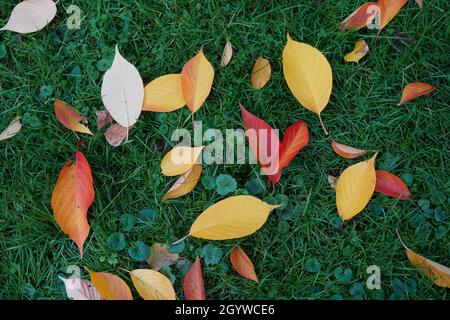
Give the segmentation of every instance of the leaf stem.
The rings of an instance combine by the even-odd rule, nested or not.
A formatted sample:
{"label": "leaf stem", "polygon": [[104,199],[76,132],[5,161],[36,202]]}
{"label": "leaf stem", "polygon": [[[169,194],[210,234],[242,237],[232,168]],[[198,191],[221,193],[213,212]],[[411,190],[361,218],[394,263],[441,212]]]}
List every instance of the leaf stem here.
{"label": "leaf stem", "polygon": [[320,124],[321,124],[323,130],[328,137],[329,134],[325,127],[322,119],[320,114],[319,115]]}
{"label": "leaf stem", "polygon": [[187,234],[187,235],[180,239],[172,243],[172,245],[175,245],[184,240],[191,235],[189,234]]}

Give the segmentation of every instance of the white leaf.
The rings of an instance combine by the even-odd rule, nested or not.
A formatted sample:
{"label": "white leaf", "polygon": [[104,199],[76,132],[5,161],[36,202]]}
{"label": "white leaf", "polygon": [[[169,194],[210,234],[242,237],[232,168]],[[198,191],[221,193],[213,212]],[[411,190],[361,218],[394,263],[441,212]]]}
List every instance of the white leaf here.
{"label": "white leaf", "polygon": [[20,122],[20,117],[16,117],[8,126],[4,131],[0,133],[0,141],[8,139],[13,137],[20,131],[22,126]]}
{"label": "white leaf", "polygon": [[144,87],[142,79],[138,71],[134,66],[121,56],[116,45],[114,61],[111,67],[104,75],[101,91],[103,103],[113,119],[123,127],[129,127],[135,124],[141,113],[144,99]]}
{"label": "white leaf", "polygon": [[55,3],[51,0],[25,0],[17,5],[13,10],[9,19],[5,26],[0,30],[7,30],[22,33],[30,33],[38,31],[45,27],[48,23],[52,21],[56,14],[57,10]]}
{"label": "white leaf", "polygon": [[101,296],[99,293],[90,281],[81,279],[76,279],[59,277],[64,283],[66,290],[68,298],[72,300],[102,300]]}

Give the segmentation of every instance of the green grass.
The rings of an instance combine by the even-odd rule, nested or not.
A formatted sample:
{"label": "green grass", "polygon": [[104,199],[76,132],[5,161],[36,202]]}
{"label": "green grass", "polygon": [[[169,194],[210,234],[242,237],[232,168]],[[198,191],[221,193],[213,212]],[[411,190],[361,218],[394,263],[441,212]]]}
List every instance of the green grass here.
{"label": "green grass", "polygon": [[[225,4],[221,1],[75,1],[59,1],[57,18],[37,34],[21,36],[10,32],[0,32],[0,42],[6,47],[6,56],[0,58],[0,128],[4,128],[18,114],[25,126],[15,138],[0,143],[0,295],[4,299],[63,299],[66,295],[58,276],[64,274],[69,265],[88,266],[91,270],[112,272],[131,282],[122,268],[130,270],[137,267],[124,250],[117,253],[117,263],[110,263],[115,254],[106,242],[107,237],[120,229],[119,218],[122,213],[136,214],[142,207],[157,210],[157,219],[152,223],[138,222],[130,232],[124,232],[128,246],[138,239],[146,243],[169,242],[184,236],[197,215],[208,205],[224,198],[200,184],[187,196],[159,205],[159,200],[175,180],[161,175],[159,165],[161,158],[170,147],[170,133],[176,128],[192,128],[189,112],[180,110],[163,116],[144,112],[130,135],[130,142],[115,149],[107,145],[102,131],[85,138],[82,150],[88,159],[93,173],[96,196],[89,213],[91,232],[85,244],[85,256],[81,261],[75,244],[66,237],[54,221],[50,204],[51,194],[60,170],[76,149],[76,137],[58,122],[53,113],[53,98],[65,99],[88,117],[90,129],[95,130],[95,110],[103,108],[100,93],[102,71],[97,70],[97,62],[104,58],[111,60],[117,42],[124,57],[136,65],[146,83],[160,75],[179,72],[185,62],[202,47],[217,71],[211,95],[196,116],[205,126],[222,129],[242,127],[238,105],[241,101],[247,109],[283,132],[296,120],[307,121],[310,131],[310,145],[302,151],[285,171],[275,190],[266,189],[262,197],[286,195],[294,209],[293,217],[286,219],[275,210],[261,230],[252,235],[238,240],[217,242],[188,239],[182,256],[193,261],[197,249],[211,242],[225,252],[220,264],[203,268],[208,299],[329,299],[338,294],[350,300],[349,288],[356,282],[366,283],[366,267],[375,264],[381,267],[382,290],[365,290],[362,298],[449,299],[448,291],[435,285],[411,267],[395,234],[397,228],[411,249],[444,265],[450,265],[449,219],[439,223],[430,217],[418,227],[410,222],[422,212],[417,200],[430,199],[432,209],[439,206],[449,213],[449,129],[448,94],[449,2],[444,0],[427,1],[421,11],[412,0],[383,31],[374,46],[376,31],[338,31],[338,24],[363,1],[301,1],[236,1]],[[333,152],[315,114],[303,109],[289,92],[282,73],[281,55],[288,33],[295,39],[316,46],[326,55],[333,69],[334,85],[331,99],[322,116],[334,139],[357,147],[380,150],[377,168],[386,168],[397,175],[412,174],[411,201],[401,201],[376,194],[372,201],[382,213],[367,209],[339,230],[334,226],[337,216],[334,190],[327,184],[327,174],[339,171],[356,162],[340,158]],[[231,269],[228,254],[235,245],[242,246],[252,259],[260,279],[259,285],[241,278]],[[259,171],[259,167],[248,165],[206,166],[202,174],[216,177],[222,173],[234,176],[240,188]],[[397,108],[402,86],[411,81],[426,81],[438,87],[438,91]],[[272,65],[272,79],[262,90],[256,91],[250,86],[249,74],[258,55],[269,59]],[[360,37],[366,39],[371,50],[359,65],[344,62],[343,57]],[[67,30],[65,7],[78,3],[84,15],[81,30]],[[407,32],[416,42],[399,52],[389,43],[398,32]],[[235,53],[230,65],[225,68],[217,66],[227,38],[233,43]],[[348,284],[337,282],[333,272],[339,267],[351,268],[353,276]],[[322,265],[319,273],[311,273],[305,270],[306,259],[316,257]],[[0,4],[1,22],[5,22],[14,6],[11,1]],[[182,298],[182,275],[172,266],[178,298]],[[54,93],[44,98],[39,92],[44,85],[51,85]],[[436,240],[435,229],[444,226],[447,235]],[[77,66],[81,71],[78,77],[71,72]],[[156,148],[162,141],[165,150]]]}

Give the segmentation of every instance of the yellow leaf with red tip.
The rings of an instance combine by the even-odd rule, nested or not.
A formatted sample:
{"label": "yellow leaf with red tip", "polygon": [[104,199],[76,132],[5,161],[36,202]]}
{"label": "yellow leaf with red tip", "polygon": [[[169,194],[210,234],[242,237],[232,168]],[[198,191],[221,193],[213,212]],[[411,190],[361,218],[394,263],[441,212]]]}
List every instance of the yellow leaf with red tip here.
{"label": "yellow leaf with red tip", "polygon": [[92,135],[92,133],[87,127],[80,123],[80,121],[87,122],[85,117],[82,116],[75,108],[63,101],[59,100],[54,100],[54,108],[55,114],[59,121],[67,128],[75,132],[86,133]]}
{"label": "yellow leaf with red tip", "polygon": [[401,99],[398,105],[400,105],[421,96],[428,94],[436,89],[435,87],[430,84],[422,82],[414,82],[406,85],[403,90]]}
{"label": "yellow leaf with red tip", "polygon": [[364,40],[360,40],[355,43],[355,45],[353,51],[349,53],[344,56],[344,60],[347,62],[354,62],[358,63],[360,59],[361,59],[369,52],[369,48],[367,44]]}
{"label": "yellow leaf with red tip", "polygon": [[105,300],[133,300],[130,288],[129,287],[126,282],[116,275],[110,273],[104,272],[94,272],[86,268],[90,276],[91,281],[94,286],[100,294]]}
{"label": "yellow leaf with red tip", "polygon": [[166,112],[170,112],[178,109],[182,107],[186,104],[183,96],[181,76],[180,74],[168,74],[155,79],[145,86],[144,91],[144,96],[143,111]]}

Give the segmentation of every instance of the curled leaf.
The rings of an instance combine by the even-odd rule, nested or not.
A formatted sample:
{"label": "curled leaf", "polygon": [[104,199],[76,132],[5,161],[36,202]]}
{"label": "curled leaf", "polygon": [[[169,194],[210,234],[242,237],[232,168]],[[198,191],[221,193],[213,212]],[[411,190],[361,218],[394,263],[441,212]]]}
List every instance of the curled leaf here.
{"label": "curled leaf", "polygon": [[111,123],[113,120],[111,116],[107,110],[96,110],[97,122],[98,129],[102,129],[105,126]]}
{"label": "curled leaf", "polygon": [[67,278],[59,277],[63,282],[65,286],[66,292],[69,299],[74,300],[102,300],[100,294],[91,282],[87,280],[81,279]]}
{"label": "curled leaf", "polygon": [[181,74],[181,79],[183,95],[185,101],[190,110],[194,113],[201,107],[207,98],[211,90],[214,77],[214,70],[210,62],[206,58],[202,48],[198,54],[184,65]]}
{"label": "curled leaf", "polygon": [[53,20],[56,14],[57,10],[55,3],[51,0],[26,0],[16,5],[12,12],[8,21],[4,27],[0,29],[0,31],[4,30],[8,30],[20,33],[32,33],[40,30]]}
{"label": "curled leaf", "polygon": [[19,116],[17,116],[17,117],[13,119],[11,123],[9,124],[7,128],[3,130],[0,134],[0,141],[6,140],[13,137],[20,131],[22,127]]}
{"label": "curled leaf", "polygon": [[253,233],[260,229],[267,219],[270,212],[280,206],[274,205],[270,205],[255,197],[251,196],[233,196],[219,202],[207,208],[203,213],[199,215],[190,228],[190,235],[197,238],[212,240],[223,240],[243,237]]}
{"label": "curled leaf", "polygon": [[71,160],[67,161],[61,171],[52,194],[51,203],[54,215],[56,221],[63,231],[66,234],[76,243],[79,249],[81,256],[83,256],[83,245],[89,233],[90,227],[87,220],[87,211],[93,202],[95,194],[93,184],[92,174],[87,160],[81,151],[76,151],[75,160],[72,164]]}
{"label": "curled leaf", "polygon": [[178,146],[169,151],[163,158],[161,162],[161,168],[163,175],[168,176],[175,176],[183,174],[190,170],[196,163],[201,162],[201,153],[204,147],[202,146],[198,147],[194,147]]}
{"label": "curled leaf", "polygon": [[162,198],[162,202],[166,200],[175,198],[180,197],[187,194],[193,190],[198,182],[200,178],[202,170],[202,164],[195,164],[191,169],[180,176],[174,184],[169,190]]}
{"label": "curled leaf", "polygon": [[366,154],[369,150],[363,150],[359,149],[343,144],[337,142],[333,140],[332,143],[332,147],[335,152],[342,157],[348,159],[353,159],[361,156]]}
{"label": "curled leaf", "polygon": [[128,128],[124,127],[117,123],[113,123],[106,131],[105,133],[105,137],[107,141],[111,146],[116,147],[120,145],[127,136],[128,132]]}
{"label": "curled leaf", "polygon": [[232,45],[230,41],[227,41],[226,46],[225,44],[224,50],[221,57],[220,66],[224,67],[228,65],[231,60],[233,54],[233,50]]}
{"label": "curled leaf", "polygon": [[393,174],[387,171],[383,170],[376,170],[376,181],[375,192],[376,192],[402,200],[406,200],[410,197],[410,192],[408,188],[404,182],[400,178]]}
{"label": "curled leaf", "polygon": [[59,100],[54,100],[54,108],[55,114],[59,121],[67,128],[75,132],[86,133],[92,135],[92,133],[87,127],[80,123],[80,121],[87,122],[86,118],[80,115],[80,114],[75,108],[63,101]]}
{"label": "curled leaf", "polygon": [[121,55],[117,45],[115,51],[115,56],[111,68],[104,73],[101,92],[103,103],[114,120],[122,126],[127,128],[135,124],[141,113],[144,97],[144,88],[142,79],[137,69]]}
{"label": "curled leaf", "polygon": [[430,84],[422,82],[414,82],[406,85],[403,90],[401,99],[398,105],[400,105],[421,96],[428,94],[436,89],[435,87]]}
{"label": "curled leaf", "polygon": [[103,299],[108,300],[133,300],[130,288],[129,287],[126,282],[119,277],[113,274],[105,272],[94,272],[86,268],[89,273],[91,281],[100,294]]}
{"label": "curled leaf", "polygon": [[150,247],[151,253],[148,259],[146,260],[147,262],[153,270],[158,271],[165,266],[169,266],[173,265],[177,262],[179,258],[179,254],[173,253],[168,252],[167,245],[159,243],[155,243]]}
{"label": "curled leaf", "polygon": [[230,260],[234,269],[243,277],[258,283],[259,281],[254,269],[253,263],[244,251],[244,250],[239,247],[235,247],[232,251],[230,255]]}
{"label": "curled leaf", "polygon": [[171,281],[167,277],[160,273],[156,271],[147,269],[139,269],[131,271],[131,278],[134,285],[137,291],[141,297],[145,300],[176,300],[176,295],[173,287]]}
{"label": "curled leaf", "polygon": [[270,79],[271,75],[271,67],[270,62],[266,59],[262,57],[259,57],[256,61],[253,68],[251,75],[251,82],[252,86],[256,89],[260,89],[265,86]]}
{"label": "curled leaf", "polygon": [[144,91],[143,111],[166,112],[170,112],[179,109],[185,105],[185,101],[183,97],[181,74],[168,74],[155,79],[145,86]]}
{"label": "curled leaf", "polygon": [[345,55],[344,60],[348,62],[354,62],[358,63],[360,59],[361,59],[369,52],[369,48],[365,40],[358,40],[355,44],[353,51]]}
{"label": "curled leaf", "polygon": [[195,261],[192,265],[187,272],[183,281],[183,288],[186,301],[187,300],[206,300],[206,296],[205,292],[203,276],[202,273],[200,260],[197,255]]}
{"label": "curled leaf", "polygon": [[376,177],[374,165],[377,154],[373,156],[367,161],[363,161],[353,165],[344,170],[337,182],[336,191],[336,203],[338,212],[341,219],[345,221],[350,219],[362,211],[366,206],[372,196],[375,189]]}

